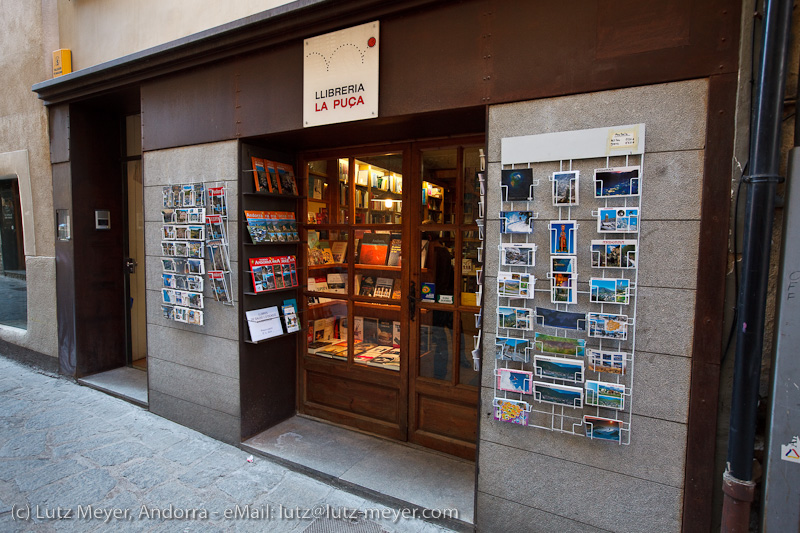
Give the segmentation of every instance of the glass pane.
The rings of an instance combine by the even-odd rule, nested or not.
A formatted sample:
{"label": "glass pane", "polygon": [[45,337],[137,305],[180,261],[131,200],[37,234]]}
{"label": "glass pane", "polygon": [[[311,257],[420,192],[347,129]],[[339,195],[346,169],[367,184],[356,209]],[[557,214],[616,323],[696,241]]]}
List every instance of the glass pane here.
{"label": "glass pane", "polygon": [[458,177],[457,159],[458,153],[457,148],[442,150],[434,150],[422,152],[422,222],[437,223],[456,223],[455,212],[456,184]]}
{"label": "glass pane", "polygon": [[449,311],[424,309],[420,309],[419,318],[419,376],[447,381],[452,380],[452,356],[454,352],[453,321],[453,313]]}
{"label": "glass pane", "polygon": [[348,358],[347,302],[343,300],[326,300],[308,306],[307,341],[308,353],[314,355],[322,357],[344,360]]}
{"label": "glass pane", "polygon": [[[348,294],[348,262],[349,244],[347,231],[329,230],[308,230],[307,235],[308,272],[307,289],[311,292],[333,293]],[[309,296],[309,303],[317,303],[328,299]]]}
{"label": "glass pane", "polygon": [[482,251],[480,248],[482,244],[478,236],[477,230],[462,231],[461,272],[461,298],[460,305],[465,306],[475,306],[479,305],[478,296],[478,287],[477,278],[478,272],[482,267]]}
{"label": "glass pane", "polygon": [[347,159],[333,159],[329,160],[312,161],[308,163],[308,206],[307,223],[312,224],[329,224],[344,223],[348,222],[349,204],[348,173],[349,163]]}
{"label": "glass pane", "polygon": [[18,183],[17,179],[0,180],[0,292],[3,296],[3,303],[0,307],[0,324],[27,329],[27,298],[26,265],[23,244],[23,232]]}
{"label": "glass pane", "polygon": [[399,305],[356,303],[354,307],[354,322],[353,331],[354,353],[354,362],[358,364],[395,371],[400,371],[400,350],[401,340],[400,309]]}
{"label": "glass pane", "polygon": [[455,282],[454,254],[455,248],[455,232],[445,231],[422,231],[420,236],[422,252],[421,293],[420,297],[423,302],[432,302],[444,304],[454,304]]}
{"label": "glass pane", "polygon": [[349,223],[350,203],[349,178],[349,159],[345,158],[337,160],[338,170],[339,188],[338,197],[339,213],[337,221],[339,223]]}
{"label": "glass pane", "polygon": [[459,379],[460,384],[478,387],[480,384],[480,374],[474,368],[472,352],[475,348],[475,336],[479,333],[475,322],[476,314],[468,312],[460,312],[461,321],[460,326],[461,335],[460,344],[460,356]]}
{"label": "glass pane", "polygon": [[355,211],[355,222],[359,224],[400,224],[402,220],[402,154],[387,154],[376,156],[362,157],[354,160],[355,189],[354,193]]}
{"label": "glass pane", "polygon": [[390,271],[399,273],[402,263],[402,233],[385,230],[355,230],[355,263],[361,267],[368,267],[375,272],[383,272]]}
{"label": "glass pane", "polygon": [[463,192],[463,224],[474,224],[479,215],[478,210],[478,205],[480,198],[480,190],[478,178],[478,174],[480,171],[480,165],[479,148],[465,148],[463,154],[464,183]]}

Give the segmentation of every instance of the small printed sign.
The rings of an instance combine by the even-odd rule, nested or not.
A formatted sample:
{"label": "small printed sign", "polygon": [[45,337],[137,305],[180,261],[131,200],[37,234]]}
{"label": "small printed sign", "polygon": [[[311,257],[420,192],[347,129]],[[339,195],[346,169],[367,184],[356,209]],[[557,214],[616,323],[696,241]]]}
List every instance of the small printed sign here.
{"label": "small printed sign", "polygon": [[787,461],[791,462],[800,463],[800,437],[794,436],[790,444],[786,445],[781,445],[781,459]]}
{"label": "small printed sign", "polygon": [[609,130],[608,147],[609,151],[620,150],[637,150],[638,146],[638,127],[633,127],[633,128],[617,130]]}
{"label": "small printed sign", "polygon": [[304,40],[303,125],[307,127],[373,118],[378,117],[379,77],[379,20]]}

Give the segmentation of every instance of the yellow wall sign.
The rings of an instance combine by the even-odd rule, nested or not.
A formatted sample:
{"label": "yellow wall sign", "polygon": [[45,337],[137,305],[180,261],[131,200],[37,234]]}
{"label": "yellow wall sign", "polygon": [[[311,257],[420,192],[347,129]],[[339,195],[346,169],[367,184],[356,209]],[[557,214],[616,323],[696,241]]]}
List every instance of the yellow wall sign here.
{"label": "yellow wall sign", "polygon": [[53,77],[57,77],[62,75],[72,73],[71,56],[71,49],[60,49],[53,52]]}

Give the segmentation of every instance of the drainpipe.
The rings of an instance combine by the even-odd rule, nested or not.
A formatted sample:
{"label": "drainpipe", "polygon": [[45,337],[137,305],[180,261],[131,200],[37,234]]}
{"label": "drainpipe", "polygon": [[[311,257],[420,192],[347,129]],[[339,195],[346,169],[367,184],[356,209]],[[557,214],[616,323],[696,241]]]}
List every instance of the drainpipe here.
{"label": "drainpipe", "polygon": [[749,158],[751,173],[743,178],[747,186],[742,259],[742,279],[737,301],[738,317],[736,328],[737,336],[727,461],[727,468],[723,476],[723,489],[724,495],[721,532],[748,532],[750,507],[755,495],[755,484],[752,480],[752,469],[763,342],[770,255],[776,186],[779,181],[780,130],[792,7],[792,0],[764,0],[763,32],[755,82],[755,96],[751,117],[750,154]]}

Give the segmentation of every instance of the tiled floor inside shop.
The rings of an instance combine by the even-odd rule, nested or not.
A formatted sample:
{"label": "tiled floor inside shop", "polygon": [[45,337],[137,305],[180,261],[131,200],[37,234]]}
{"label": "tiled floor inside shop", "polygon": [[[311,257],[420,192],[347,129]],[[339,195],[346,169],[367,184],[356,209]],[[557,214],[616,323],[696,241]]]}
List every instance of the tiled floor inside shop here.
{"label": "tiled floor inside shop", "polygon": [[451,456],[364,434],[302,417],[295,416],[244,442],[243,447],[333,483],[372,495],[395,500],[399,504],[408,503],[421,508],[434,509],[457,508],[461,522],[472,523],[474,514],[475,463]]}

